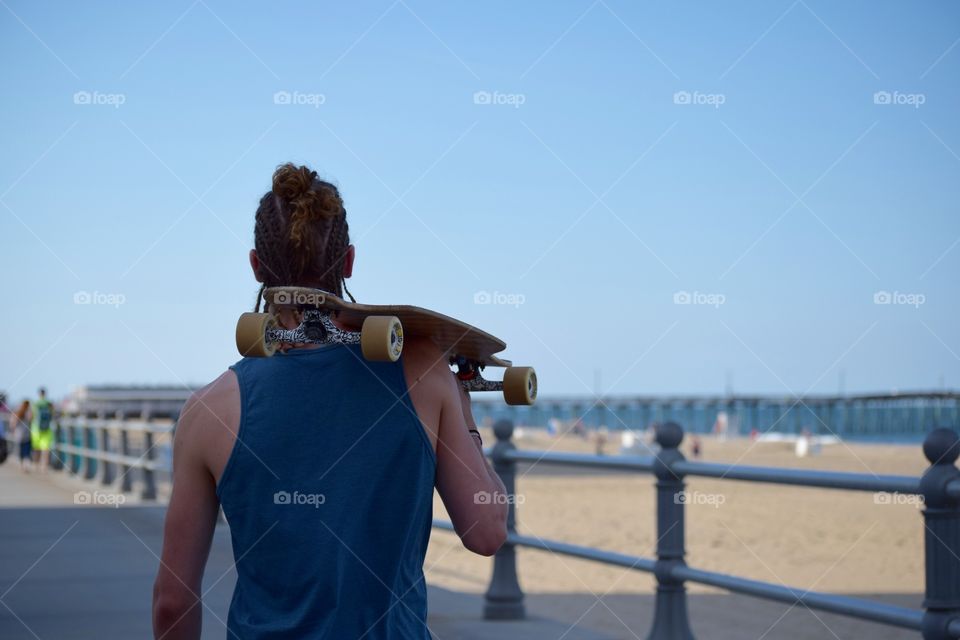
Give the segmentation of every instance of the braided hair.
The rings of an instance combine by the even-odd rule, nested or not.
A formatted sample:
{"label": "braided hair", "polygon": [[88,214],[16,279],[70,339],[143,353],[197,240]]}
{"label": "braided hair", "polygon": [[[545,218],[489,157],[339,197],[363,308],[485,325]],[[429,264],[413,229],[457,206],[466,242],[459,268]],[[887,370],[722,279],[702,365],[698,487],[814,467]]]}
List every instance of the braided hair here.
{"label": "braided hair", "polygon": [[260,264],[263,282],[257,297],[255,310],[259,311],[261,301],[265,288],[279,286],[308,286],[322,289],[343,298],[343,291],[354,300],[346,286],[343,274],[344,260],[350,246],[348,225],[343,201],[336,186],[317,177],[317,173],[304,166],[298,166],[288,163],[279,167],[273,175],[272,189],[261,198],[255,217],[255,247]]}

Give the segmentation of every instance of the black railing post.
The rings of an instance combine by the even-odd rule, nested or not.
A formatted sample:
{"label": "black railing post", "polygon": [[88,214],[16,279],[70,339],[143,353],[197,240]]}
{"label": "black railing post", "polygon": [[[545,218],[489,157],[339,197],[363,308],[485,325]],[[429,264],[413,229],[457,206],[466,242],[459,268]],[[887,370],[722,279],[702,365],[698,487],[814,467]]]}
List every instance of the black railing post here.
{"label": "black railing post", "polygon": [[960,470],[954,465],[960,454],[960,437],[955,431],[939,427],[928,434],[923,445],[924,456],[932,463],[921,479],[920,488],[924,498],[925,576],[926,585],[924,602],[923,639],[928,640],[946,640],[953,637],[947,629],[951,622],[960,618],[960,499],[955,492],[951,495],[947,488],[952,482],[955,487],[960,481]]}
{"label": "black railing post", "polygon": [[[101,461],[102,467],[101,484],[107,486],[111,484],[114,480],[114,464],[104,459]],[[108,424],[104,423],[100,429],[100,449],[102,453],[107,454],[110,450],[110,433]],[[123,412],[117,412],[115,417],[121,421],[124,419]]]}
{"label": "black railing post", "polygon": [[677,424],[672,422],[656,426],[656,440],[661,449],[654,462],[654,473],[657,478],[656,488],[657,500],[657,558],[655,572],[658,583],[655,600],[654,622],[647,640],[693,640],[693,635],[689,625],[684,582],[673,577],[672,572],[675,567],[685,566],[684,483],[682,476],[673,471],[672,465],[685,459],[678,448],[683,438],[683,429]]}
{"label": "black railing post", "polygon": [[[518,581],[516,563],[516,547],[507,541],[495,554],[491,581],[485,595],[484,618],[491,620],[513,620],[525,618],[524,595]],[[493,468],[504,484],[509,500],[509,509],[507,519],[507,529],[510,534],[515,533],[515,498],[516,461],[507,458],[506,453],[515,449],[515,445],[511,441],[514,425],[510,420],[500,420],[494,424],[493,430],[497,441],[493,448],[491,455]]]}
{"label": "black railing post", "polygon": [[63,439],[64,432],[59,417],[53,425],[53,441],[51,445],[50,458],[49,466],[51,470],[58,471],[64,469],[64,455],[60,449]]}
{"label": "black railing post", "polygon": [[[84,417],[78,416],[75,421],[68,426],[68,444],[72,447],[78,447],[78,425],[83,418]],[[70,454],[70,461],[69,470],[71,475],[77,475],[79,472],[81,461],[80,455],[75,452]]]}

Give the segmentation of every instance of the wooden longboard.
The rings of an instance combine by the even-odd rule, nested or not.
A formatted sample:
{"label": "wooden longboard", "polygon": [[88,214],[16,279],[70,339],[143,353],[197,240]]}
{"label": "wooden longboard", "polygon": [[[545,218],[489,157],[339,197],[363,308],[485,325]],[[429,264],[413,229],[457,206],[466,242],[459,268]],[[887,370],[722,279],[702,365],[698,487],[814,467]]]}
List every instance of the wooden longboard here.
{"label": "wooden longboard", "polygon": [[395,316],[401,321],[405,335],[429,337],[439,348],[450,355],[458,355],[480,364],[498,367],[509,367],[512,363],[495,355],[506,348],[506,344],[494,336],[466,323],[438,312],[411,305],[374,305],[353,303],[321,290],[304,287],[275,287],[264,290],[264,296],[267,302],[279,305],[307,306],[336,312],[336,318],[349,328],[358,330],[368,316]]}

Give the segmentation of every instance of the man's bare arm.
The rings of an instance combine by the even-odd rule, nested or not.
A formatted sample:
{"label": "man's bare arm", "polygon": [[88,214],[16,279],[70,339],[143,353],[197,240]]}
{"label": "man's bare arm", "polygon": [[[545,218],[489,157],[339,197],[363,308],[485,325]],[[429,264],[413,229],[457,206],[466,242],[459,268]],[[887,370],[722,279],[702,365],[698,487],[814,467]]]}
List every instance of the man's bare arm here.
{"label": "man's bare arm", "polygon": [[212,540],[219,508],[215,483],[203,459],[204,433],[221,420],[214,414],[218,395],[210,390],[215,384],[195,394],[184,406],[174,440],[173,471],[173,490],[166,516],[161,561],[154,587],[153,602],[153,619],[155,638],[166,640],[198,640],[201,634],[202,606],[200,601],[203,575]]}

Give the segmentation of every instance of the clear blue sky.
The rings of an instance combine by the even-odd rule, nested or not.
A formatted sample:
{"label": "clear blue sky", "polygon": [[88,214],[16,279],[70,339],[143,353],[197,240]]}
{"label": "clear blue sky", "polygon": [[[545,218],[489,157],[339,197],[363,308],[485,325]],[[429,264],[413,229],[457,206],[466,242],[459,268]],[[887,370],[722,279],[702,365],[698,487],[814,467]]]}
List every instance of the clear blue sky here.
{"label": "clear blue sky", "polygon": [[[361,301],[421,304],[464,319],[506,339],[513,360],[538,367],[543,394],[606,392],[620,393],[721,393],[729,379],[738,392],[835,392],[843,370],[848,392],[960,387],[960,307],[957,294],[960,184],[960,6],[955,2],[747,2],[743,3],[509,2],[230,3],[208,0],[156,3],[3,2],[0,11],[1,100],[0,259],[4,281],[0,383],[15,401],[45,383],[57,398],[77,383],[205,383],[237,359],[233,339],[236,317],[252,305],[256,288],[247,266],[255,207],[277,163],[307,162],[342,188],[359,257],[351,288]],[[480,291],[514,294],[520,305],[474,304]],[[873,303],[880,291],[899,292],[890,305]],[[693,301],[720,304],[675,304],[674,295],[686,290]],[[90,305],[74,302],[79,292],[98,293]]]}

